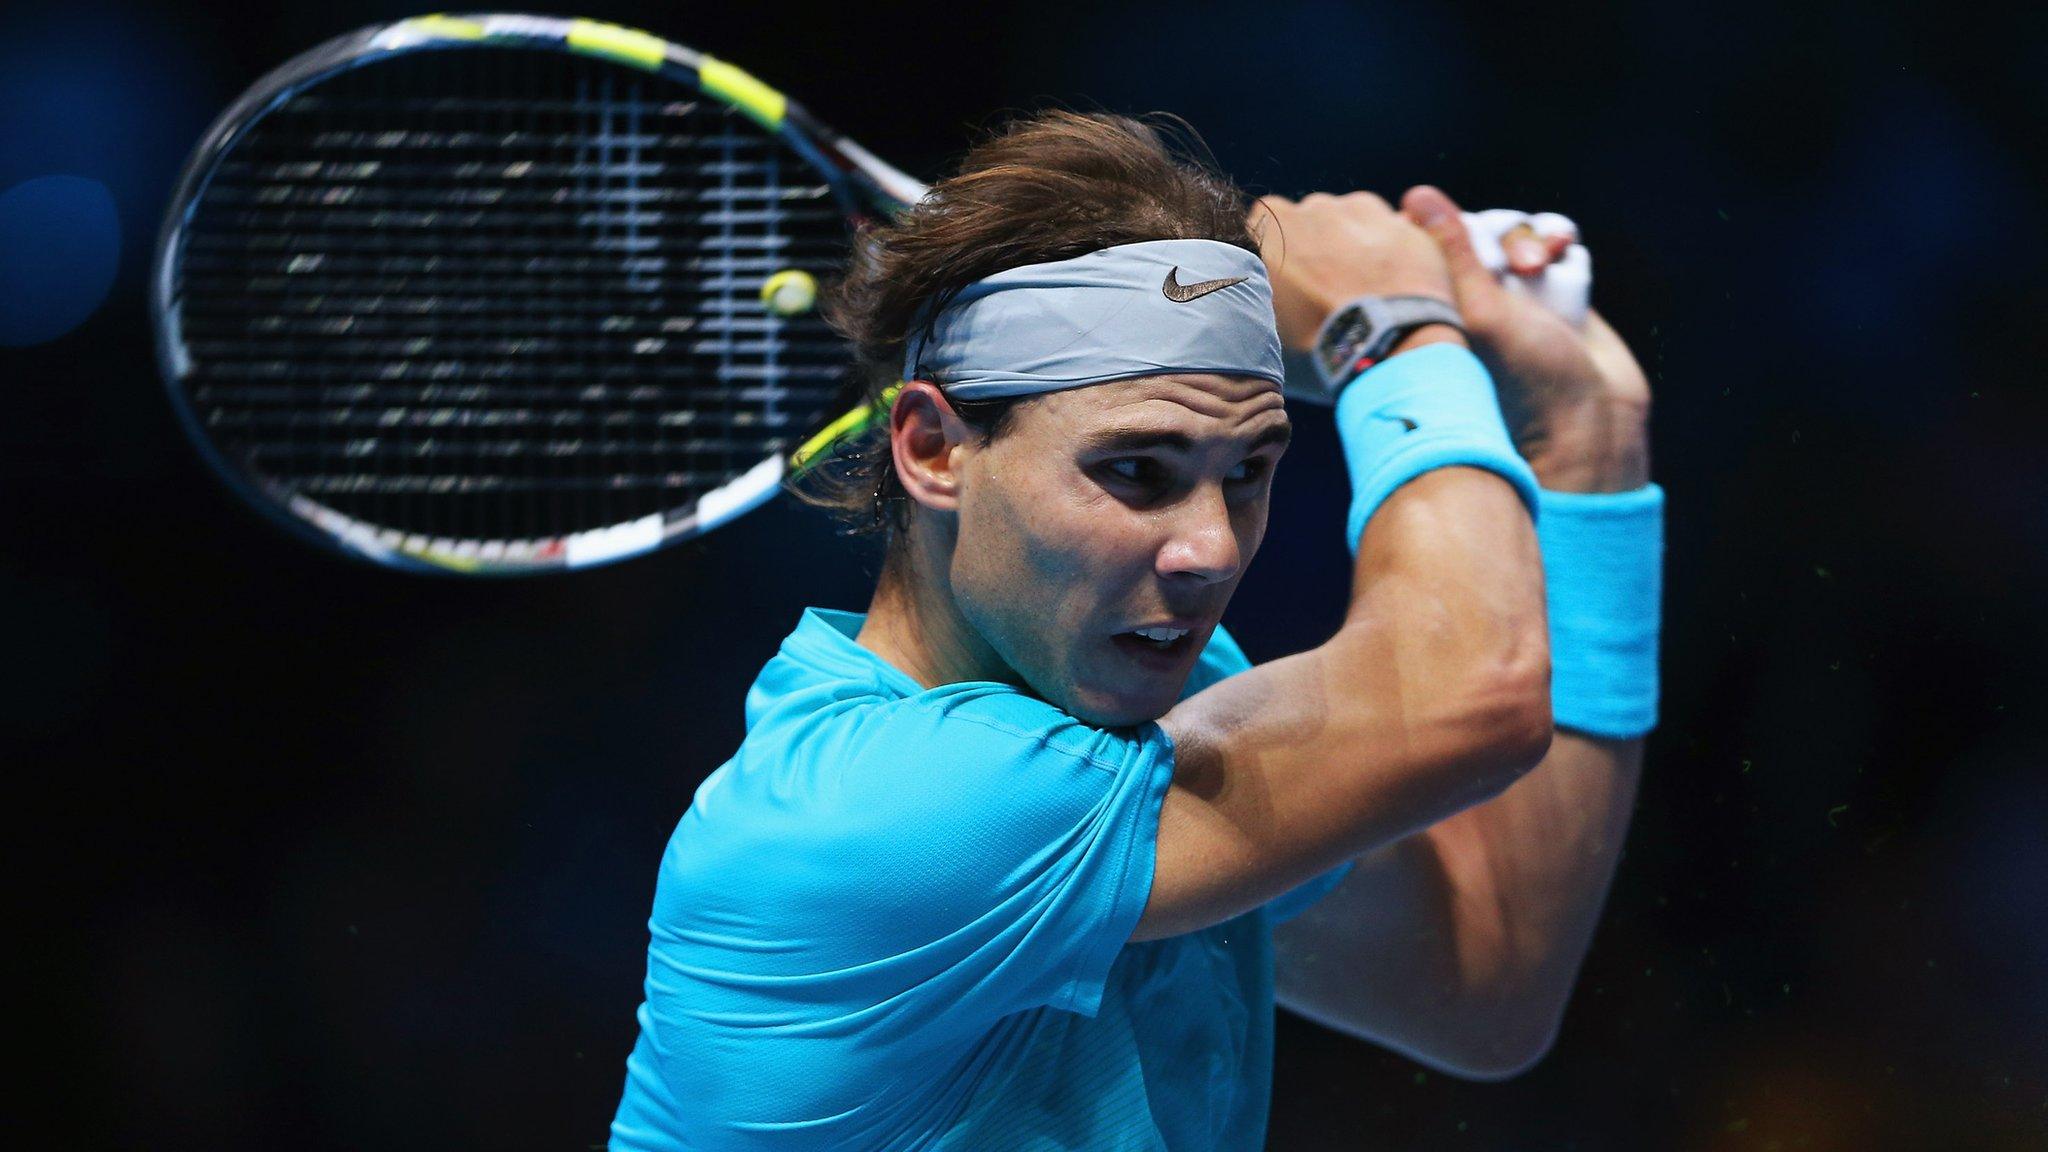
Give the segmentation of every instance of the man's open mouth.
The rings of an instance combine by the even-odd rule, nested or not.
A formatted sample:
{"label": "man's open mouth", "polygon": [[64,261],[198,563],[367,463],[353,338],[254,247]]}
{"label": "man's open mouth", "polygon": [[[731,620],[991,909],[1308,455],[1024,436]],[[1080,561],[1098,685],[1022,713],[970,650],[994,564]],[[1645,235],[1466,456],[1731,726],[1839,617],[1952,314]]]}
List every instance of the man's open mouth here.
{"label": "man's open mouth", "polygon": [[1166,647],[1190,633],[1192,629],[1166,627],[1139,628],[1128,634],[1139,637],[1162,647]]}
{"label": "man's open mouth", "polygon": [[1191,643],[1192,627],[1149,626],[1117,634],[1113,639],[1120,649],[1132,655],[1143,657],[1178,657]]}

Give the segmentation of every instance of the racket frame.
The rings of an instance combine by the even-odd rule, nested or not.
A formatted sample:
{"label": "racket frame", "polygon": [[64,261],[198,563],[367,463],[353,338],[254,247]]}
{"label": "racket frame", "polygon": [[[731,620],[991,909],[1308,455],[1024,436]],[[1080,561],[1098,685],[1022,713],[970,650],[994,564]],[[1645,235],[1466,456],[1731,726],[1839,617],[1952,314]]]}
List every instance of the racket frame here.
{"label": "racket frame", "polygon": [[789,145],[827,180],[852,226],[879,213],[898,212],[925,196],[926,186],[819,122],[803,106],[735,65],[637,29],[593,20],[508,13],[432,14],[359,29],[312,48],[264,75],[225,110],[205,132],[180,176],[156,242],[149,292],[157,359],[177,420],[209,466],[239,497],[297,535],[366,561],[407,571],[475,576],[529,575],[612,563],[708,531],[761,505],[776,494],[784,478],[866,428],[886,411],[863,405],[837,418],[790,453],[771,454],[740,476],[701,496],[693,508],[659,511],[626,522],[537,541],[472,541],[401,533],[357,519],[229,461],[207,432],[181,387],[192,366],[183,344],[173,264],[192,219],[221,161],[258,122],[314,84],[397,55],[429,51],[523,48],[588,56],[665,77],[732,108]]}

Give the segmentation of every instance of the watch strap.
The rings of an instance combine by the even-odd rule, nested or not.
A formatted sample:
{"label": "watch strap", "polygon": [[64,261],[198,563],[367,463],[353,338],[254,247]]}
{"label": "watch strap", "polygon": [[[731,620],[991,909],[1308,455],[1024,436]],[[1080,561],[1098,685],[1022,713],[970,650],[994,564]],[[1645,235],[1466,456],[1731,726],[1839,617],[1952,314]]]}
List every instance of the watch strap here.
{"label": "watch strap", "polygon": [[1333,403],[1338,392],[1357,375],[1385,358],[1400,341],[1420,327],[1441,322],[1464,332],[1462,317],[1453,305],[1439,298],[1415,295],[1388,296],[1368,295],[1349,302],[1330,316],[1319,330],[1312,358],[1327,399]]}

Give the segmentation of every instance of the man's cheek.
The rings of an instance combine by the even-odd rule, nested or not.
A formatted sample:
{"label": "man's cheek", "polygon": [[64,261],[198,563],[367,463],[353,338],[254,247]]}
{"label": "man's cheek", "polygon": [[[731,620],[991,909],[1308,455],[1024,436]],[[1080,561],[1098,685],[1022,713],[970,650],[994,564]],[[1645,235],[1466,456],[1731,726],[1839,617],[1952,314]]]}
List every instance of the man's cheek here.
{"label": "man's cheek", "polygon": [[1062,586],[1084,571],[1088,553],[1086,516],[1052,515],[1053,507],[1042,501],[1034,514],[1027,506],[1019,506],[1010,521],[1011,545],[1017,552],[1019,568],[1041,596]]}

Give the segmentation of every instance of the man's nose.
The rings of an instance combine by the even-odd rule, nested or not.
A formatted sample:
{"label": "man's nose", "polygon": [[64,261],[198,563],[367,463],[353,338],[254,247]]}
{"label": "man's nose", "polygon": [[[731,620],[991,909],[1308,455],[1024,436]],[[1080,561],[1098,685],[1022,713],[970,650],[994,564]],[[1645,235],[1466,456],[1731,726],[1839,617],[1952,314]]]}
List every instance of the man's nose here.
{"label": "man's nose", "polygon": [[1185,500],[1174,520],[1171,532],[1158,554],[1157,567],[1161,576],[1194,577],[1206,583],[1228,580],[1238,574],[1242,559],[1226,501],[1219,487],[1205,487]]}

